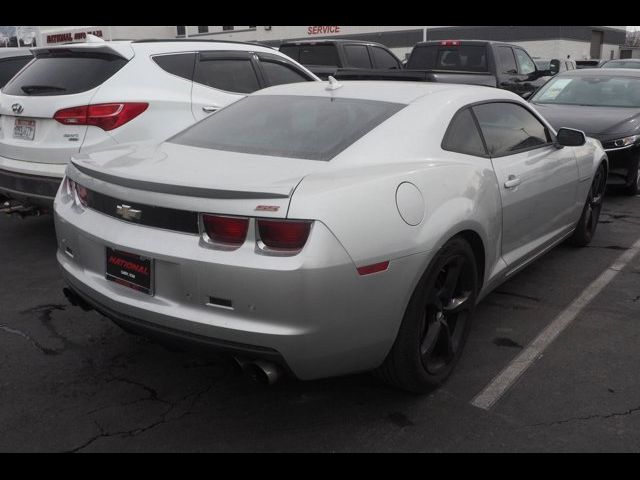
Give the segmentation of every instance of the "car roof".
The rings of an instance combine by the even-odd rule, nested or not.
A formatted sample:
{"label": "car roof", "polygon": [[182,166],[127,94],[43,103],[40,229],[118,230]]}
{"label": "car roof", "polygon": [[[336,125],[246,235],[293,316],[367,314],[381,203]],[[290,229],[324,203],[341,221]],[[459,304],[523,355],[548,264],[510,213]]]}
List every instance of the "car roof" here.
{"label": "car roof", "polygon": [[520,99],[514,93],[504,90],[490,87],[474,85],[423,82],[381,81],[338,81],[339,88],[328,90],[330,82],[309,82],[285,84],[267,88],[256,92],[251,95],[281,95],[314,96],[382,101],[405,104],[409,104],[425,96],[446,91],[449,97],[476,95],[481,98],[512,99]]}
{"label": "car roof", "polygon": [[351,44],[353,43],[380,46],[386,48],[386,46],[382,44],[377,42],[354,39],[343,39],[339,38],[335,39],[331,38],[319,38],[317,39],[311,39],[291,40],[283,42],[280,46],[301,45],[326,44],[326,43],[347,44]]}
{"label": "car roof", "polygon": [[111,47],[115,50],[120,52],[128,50],[139,51],[143,51],[147,53],[166,53],[186,51],[221,50],[234,50],[245,51],[249,50],[257,52],[279,53],[276,49],[266,46],[248,42],[210,40],[174,39],[166,40],[120,40],[96,42],[72,42],[51,46],[37,47],[32,49],[34,52],[46,50],[65,49],[65,48],[103,50]]}
{"label": "car roof", "polygon": [[572,70],[558,74],[564,77],[571,76],[600,76],[608,74],[612,76],[625,76],[640,77],[640,69],[626,68],[591,68],[589,69],[582,69]]}
{"label": "car roof", "polygon": [[10,47],[8,48],[0,48],[0,58],[21,57],[26,57],[33,56],[28,48],[18,48]]}

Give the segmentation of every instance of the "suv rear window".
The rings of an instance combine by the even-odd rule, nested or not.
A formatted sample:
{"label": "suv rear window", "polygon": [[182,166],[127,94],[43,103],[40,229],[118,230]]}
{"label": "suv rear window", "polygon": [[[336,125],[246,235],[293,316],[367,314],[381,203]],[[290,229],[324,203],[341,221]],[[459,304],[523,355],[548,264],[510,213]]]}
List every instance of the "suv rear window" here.
{"label": "suv rear window", "polygon": [[169,142],[203,148],[269,156],[328,161],[380,124],[406,106],[396,103],[355,99],[306,96],[259,95],[247,97],[232,104],[168,140]]}
{"label": "suv rear window", "polygon": [[278,50],[286,55],[304,65],[314,65],[339,66],[339,60],[336,46],[332,44],[319,44],[317,45],[284,45]]}
{"label": "suv rear window", "polygon": [[415,47],[410,56],[407,67],[409,69],[440,70],[482,72],[488,72],[487,59],[487,47],[483,45],[467,45],[453,46],[427,45]]}
{"label": "suv rear window", "polygon": [[33,61],[4,87],[3,93],[20,96],[51,96],[75,94],[90,90],[102,84],[125,65],[128,61],[118,56],[91,52],[81,52],[65,50],[58,50],[39,54]]}

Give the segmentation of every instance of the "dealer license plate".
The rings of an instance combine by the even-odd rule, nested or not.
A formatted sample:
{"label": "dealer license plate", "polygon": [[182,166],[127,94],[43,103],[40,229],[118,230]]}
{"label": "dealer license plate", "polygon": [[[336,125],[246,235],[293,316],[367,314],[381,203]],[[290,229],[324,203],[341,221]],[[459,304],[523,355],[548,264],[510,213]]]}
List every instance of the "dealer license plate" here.
{"label": "dealer license plate", "polygon": [[153,260],[134,254],[106,247],[106,278],[119,284],[142,292],[151,295],[153,294]]}
{"label": "dealer license plate", "polygon": [[18,139],[27,140],[33,141],[35,136],[36,121],[28,119],[16,118],[14,126],[13,137]]}

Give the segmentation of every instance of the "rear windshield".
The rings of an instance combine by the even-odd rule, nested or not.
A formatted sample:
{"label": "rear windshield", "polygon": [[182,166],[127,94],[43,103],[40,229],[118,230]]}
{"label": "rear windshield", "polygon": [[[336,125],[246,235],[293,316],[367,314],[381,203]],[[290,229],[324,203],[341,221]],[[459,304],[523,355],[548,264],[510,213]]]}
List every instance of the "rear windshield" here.
{"label": "rear windshield", "polygon": [[439,70],[479,72],[488,72],[487,59],[487,48],[483,45],[469,45],[453,46],[427,45],[425,46],[418,46],[414,48],[410,56],[407,66],[408,69]]}
{"label": "rear windshield", "polygon": [[3,93],[20,96],[51,96],[75,94],[90,90],[102,84],[126,64],[127,60],[115,55],[65,51],[57,51],[37,55],[35,60],[10,81],[3,89]]}
{"label": "rear windshield", "polygon": [[225,108],[168,140],[169,142],[203,148],[271,156],[328,161],[404,107],[406,105],[379,101],[305,96],[259,95],[245,98]]}
{"label": "rear windshield", "polygon": [[319,44],[317,45],[285,45],[280,48],[280,52],[281,52],[304,65],[339,66],[339,60],[336,46],[331,44]]}
{"label": "rear windshield", "polygon": [[620,107],[627,107],[640,108],[640,77],[603,75],[590,75],[582,77],[569,76],[561,77],[556,77],[545,84],[530,101],[539,104],[553,104]]}

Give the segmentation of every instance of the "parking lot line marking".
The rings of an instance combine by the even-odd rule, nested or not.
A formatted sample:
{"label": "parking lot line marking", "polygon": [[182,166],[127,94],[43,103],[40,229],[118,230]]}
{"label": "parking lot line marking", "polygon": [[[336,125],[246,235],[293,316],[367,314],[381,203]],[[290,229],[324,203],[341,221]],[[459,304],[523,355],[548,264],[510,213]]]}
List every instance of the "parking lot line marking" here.
{"label": "parking lot line marking", "polygon": [[632,246],[621,255],[604,271],[563,311],[512,361],[472,400],[471,404],[479,408],[487,410],[491,408],[525,372],[541,355],[544,351],[577,316],[615,277],[635,256],[640,250],[640,238]]}

